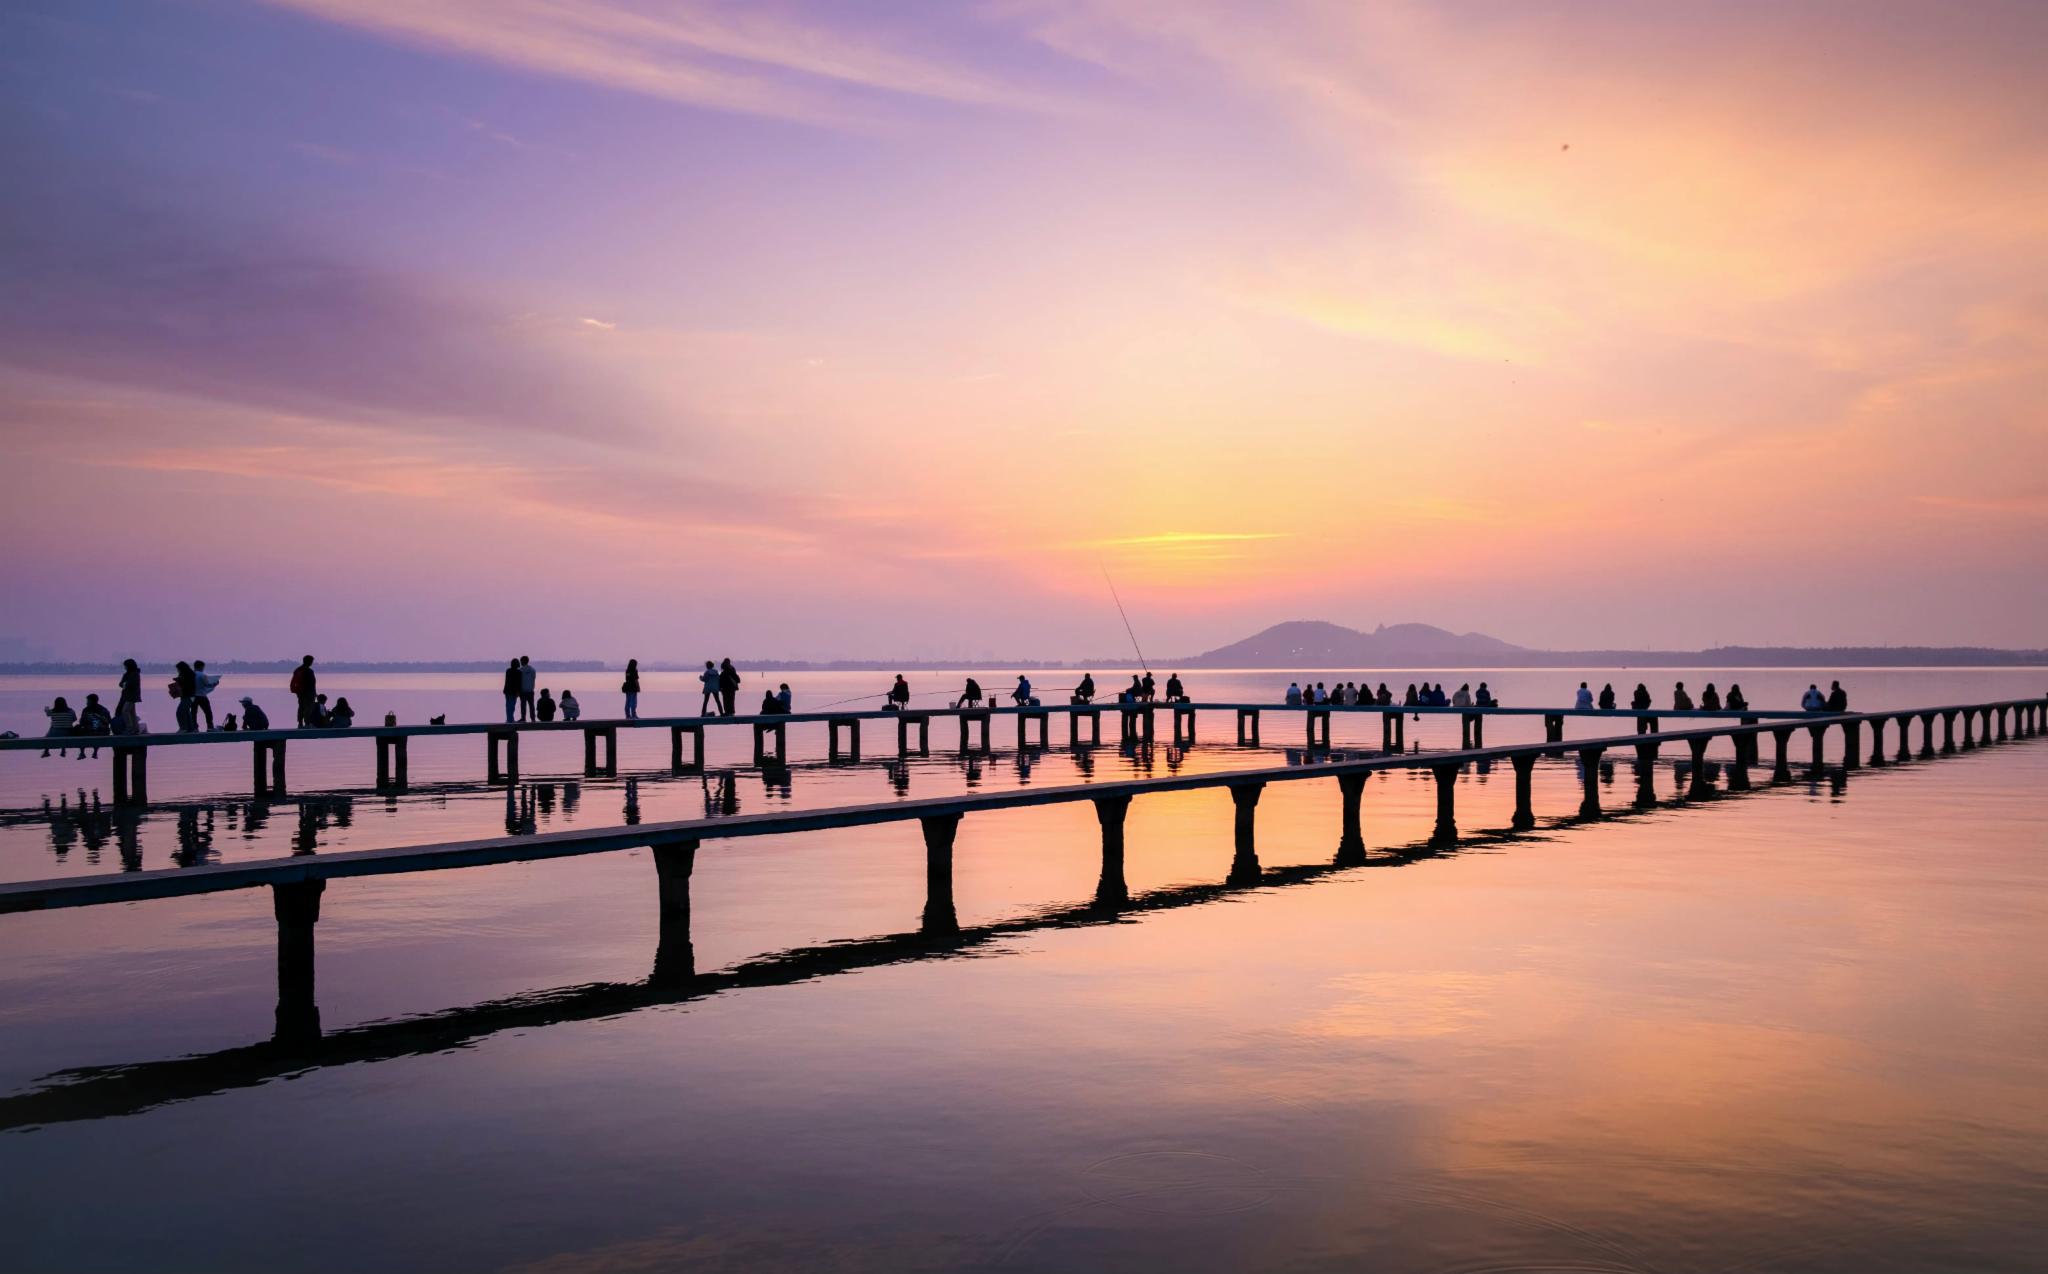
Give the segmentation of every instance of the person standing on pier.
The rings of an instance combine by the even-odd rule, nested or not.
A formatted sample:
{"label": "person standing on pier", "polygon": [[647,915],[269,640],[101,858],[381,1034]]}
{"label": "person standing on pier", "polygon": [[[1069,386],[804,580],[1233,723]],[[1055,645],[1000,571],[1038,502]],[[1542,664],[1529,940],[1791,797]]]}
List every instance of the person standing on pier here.
{"label": "person standing on pier", "polygon": [[718,684],[722,714],[728,716],[735,715],[737,695],[742,679],[729,657],[721,660],[718,676]]}
{"label": "person standing on pier", "polygon": [[524,655],[519,657],[520,673],[520,706],[521,720],[534,720],[536,711],[535,692],[537,682],[537,670],[532,664],[528,656]]}
{"label": "person standing on pier", "polygon": [[141,672],[136,660],[131,658],[123,660],[123,671],[119,679],[117,702],[115,714],[118,718],[128,711],[133,704],[137,709],[141,700]]}
{"label": "person standing on pier", "polygon": [[719,688],[719,673],[713,662],[706,659],[703,670],[699,675],[700,685],[702,689],[702,701],[700,705],[700,717],[712,715],[716,710],[720,701]]}
{"label": "person standing on pier", "polygon": [[206,663],[202,660],[194,661],[194,724],[196,729],[197,715],[203,712],[206,722],[206,728],[210,733],[214,728],[214,719],[210,703],[210,692],[218,687],[221,677],[205,673]]}
{"label": "person standing on pier", "polygon": [[509,660],[502,681],[502,688],[505,704],[505,722],[512,725],[515,721],[515,716],[522,694],[522,679],[519,659],[515,657]]}
{"label": "person standing on pier", "polygon": [[[1648,711],[1652,706],[1652,698],[1644,683],[1638,683],[1631,700],[1632,709],[1638,712]],[[1636,723],[1639,734],[1651,733],[1652,729],[1651,719],[1639,716]]]}
{"label": "person standing on pier", "polygon": [[179,733],[196,732],[196,713],[194,707],[194,700],[196,693],[196,677],[193,669],[187,661],[178,661],[170,688],[171,694],[177,700],[176,719]]}
{"label": "person standing on pier", "polygon": [[300,665],[292,674],[288,688],[297,700],[297,727],[304,728],[318,724],[317,696],[317,677],[313,669],[314,657],[305,654]]}
{"label": "person standing on pier", "polygon": [[624,715],[627,720],[637,720],[637,703],[641,687],[640,673],[638,668],[637,659],[629,659],[621,689],[624,697]]}

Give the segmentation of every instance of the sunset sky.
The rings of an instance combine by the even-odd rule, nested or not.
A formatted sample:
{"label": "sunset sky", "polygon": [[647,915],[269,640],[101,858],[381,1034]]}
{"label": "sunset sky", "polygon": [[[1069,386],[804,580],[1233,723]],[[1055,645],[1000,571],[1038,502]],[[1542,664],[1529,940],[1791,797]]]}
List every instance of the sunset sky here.
{"label": "sunset sky", "polygon": [[12,0],[0,14],[0,435],[6,447],[0,634],[67,656],[337,657],[1090,656],[1127,650],[1104,567],[1154,654],[1205,650],[1284,618],[1433,623],[1544,647],[1927,643],[2048,645],[2048,5],[2033,1],[1654,4],[1646,0],[974,0],[719,4],[685,0]]}

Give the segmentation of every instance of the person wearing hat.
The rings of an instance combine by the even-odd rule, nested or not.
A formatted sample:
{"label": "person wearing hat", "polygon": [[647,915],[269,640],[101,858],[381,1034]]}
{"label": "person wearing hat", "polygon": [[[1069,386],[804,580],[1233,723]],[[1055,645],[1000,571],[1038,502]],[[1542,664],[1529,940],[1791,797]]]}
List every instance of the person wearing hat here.
{"label": "person wearing hat", "polygon": [[243,696],[239,701],[243,709],[242,726],[243,730],[266,730],[270,728],[270,723],[264,711],[252,701],[251,697]]}

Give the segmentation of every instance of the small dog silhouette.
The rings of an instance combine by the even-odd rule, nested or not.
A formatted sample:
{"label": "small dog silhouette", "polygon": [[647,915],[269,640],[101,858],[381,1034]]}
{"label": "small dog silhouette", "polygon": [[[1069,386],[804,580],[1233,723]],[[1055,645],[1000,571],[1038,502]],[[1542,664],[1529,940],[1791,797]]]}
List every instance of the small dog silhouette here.
{"label": "small dog silhouette", "polygon": [[429,723],[430,725],[437,726],[444,725],[446,722],[445,714],[431,717]]}

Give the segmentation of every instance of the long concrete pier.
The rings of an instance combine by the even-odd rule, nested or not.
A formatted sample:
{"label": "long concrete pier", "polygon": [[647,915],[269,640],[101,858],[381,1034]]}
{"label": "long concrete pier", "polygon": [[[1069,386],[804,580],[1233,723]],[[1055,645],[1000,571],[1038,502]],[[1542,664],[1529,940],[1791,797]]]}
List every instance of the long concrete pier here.
{"label": "long concrete pier", "polygon": [[[1505,763],[1515,770],[1514,830],[1534,827],[1531,775],[1541,757],[1577,754],[1584,782],[1577,819],[1602,817],[1597,771],[1605,753],[1627,751],[1652,764],[1663,746],[1685,747],[1692,755],[1692,796],[1708,796],[1706,753],[1717,738],[1734,744],[1727,788],[1747,791],[1766,735],[1775,743],[1771,780],[1790,781],[1794,735],[1804,732],[1811,741],[1808,763],[1817,770],[1825,763],[1827,734],[1837,734],[1842,767],[1863,765],[1862,735],[1872,735],[1871,765],[1892,763],[1883,731],[1894,724],[1899,730],[1898,761],[1911,757],[1910,725],[1922,723],[1922,758],[2040,734],[2048,700],[2033,699],[1866,713],[1817,715],[1751,724],[1716,724],[1678,731],[1338,759],[1310,766],[1267,767],[1044,787],[828,808],[599,828],[257,861],[0,884],[0,913],[105,905],[269,886],[278,927],[279,1037],[318,1035],[312,940],[328,880],[544,860],[645,847],[652,849],[663,929],[688,922],[690,878],[698,848],[707,841],[916,821],[926,848],[927,897],[922,928],[936,934],[954,929],[953,847],[966,814],[1083,801],[1092,802],[1101,828],[1105,878],[1121,878],[1125,817],[1137,796],[1225,787],[1234,799],[1234,840],[1239,860],[1256,872],[1253,847],[1256,806],[1268,784],[1335,779],[1342,797],[1339,860],[1364,861],[1360,805],[1366,778],[1376,771],[1430,769],[1436,782],[1437,810],[1431,845],[1445,848],[1457,844],[1456,778],[1467,765]],[[1941,746],[1935,744],[1935,721],[1942,722]]]}
{"label": "long concrete pier", "polygon": [[1488,718],[1542,717],[1547,742],[1562,742],[1568,717],[1628,721],[1641,733],[1659,732],[1666,722],[1758,724],[1763,721],[1810,718],[1815,714],[1790,710],[1699,711],[1517,707],[1475,708],[1362,705],[1297,705],[1146,702],[686,717],[359,727],[0,739],[0,753],[84,746],[109,753],[115,806],[148,804],[148,758],[161,747],[244,746],[252,752],[252,795],[281,794],[287,787],[287,751],[291,744],[365,739],[373,744],[376,787],[389,792],[409,790],[409,741],[419,738],[484,736],[484,776],[491,783],[513,783],[520,777],[520,740],[532,734],[579,734],[583,743],[583,774],[593,777],[617,775],[620,731],[667,730],[671,771],[682,775],[705,768],[705,731],[722,728],[750,730],[755,764],[788,761],[787,727],[806,723],[827,725],[829,759],[860,759],[864,725],[893,724],[896,755],[929,755],[933,721],[955,721],[960,752],[992,752],[995,721],[1014,719],[1018,748],[1050,746],[1050,718],[1066,716],[1070,747],[1102,743],[1102,716],[1116,718],[1119,742],[1155,742],[1156,717],[1169,715],[1173,745],[1193,744],[1201,712],[1231,714],[1239,746],[1262,746],[1261,723],[1268,714],[1300,715],[1304,729],[1299,737],[1311,749],[1329,749],[1333,716],[1380,716],[1383,751],[1404,751],[1409,717],[1450,716],[1460,720],[1461,747],[1483,748]]}

